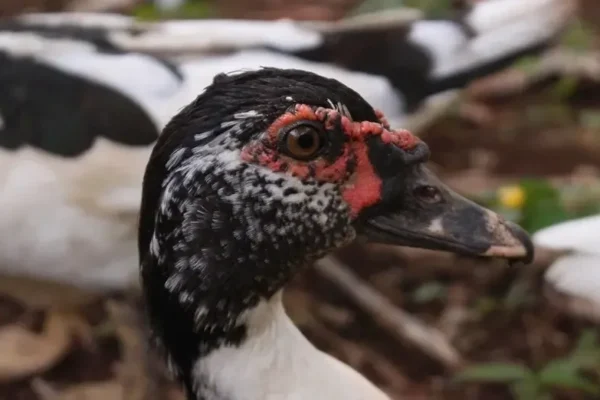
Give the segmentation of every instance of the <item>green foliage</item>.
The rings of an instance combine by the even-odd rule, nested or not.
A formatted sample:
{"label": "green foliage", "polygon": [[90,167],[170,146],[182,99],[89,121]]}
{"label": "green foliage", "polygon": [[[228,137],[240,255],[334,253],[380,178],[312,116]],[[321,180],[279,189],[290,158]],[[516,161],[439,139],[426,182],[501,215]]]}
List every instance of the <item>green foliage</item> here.
{"label": "green foliage", "polygon": [[455,378],[459,381],[489,383],[511,383],[531,379],[532,371],[526,367],[517,364],[509,363],[489,363],[485,364],[480,364],[474,367],[468,368],[460,372]]}
{"label": "green foliage", "polygon": [[495,298],[491,296],[482,296],[477,299],[474,308],[476,317],[481,320],[491,313],[495,311],[499,308],[499,301]]}
{"label": "green foliage", "polygon": [[600,111],[592,109],[588,110],[582,110],[579,115],[579,121],[582,126],[588,129],[595,131],[600,131]]}
{"label": "green foliage", "polygon": [[476,196],[473,200],[489,208],[493,209],[507,219],[516,222],[525,228],[528,232],[533,233],[541,229],[567,220],[596,214],[600,212],[600,184],[596,187],[591,185],[581,186],[573,186],[567,185],[557,188],[545,179],[523,179],[515,185],[524,191],[524,201],[518,208],[508,207],[502,203],[497,191],[486,192]]}
{"label": "green foliage", "polygon": [[441,283],[433,281],[425,283],[416,288],[412,294],[412,300],[416,303],[420,304],[424,304],[429,303],[436,300],[444,299],[447,294],[447,287]]}
{"label": "green foliage", "polygon": [[526,200],[522,208],[522,213],[520,223],[531,233],[543,228],[563,221],[570,218],[562,202],[560,191],[544,180],[538,180],[530,179],[521,181],[520,185],[525,192]]}
{"label": "green foliage", "polygon": [[538,372],[538,378],[540,388],[547,387],[554,387],[568,389],[576,389],[591,394],[600,394],[600,387],[581,374],[581,366],[568,359],[559,359],[549,363]]}
{"label": "green foliage", "polygon": [[557,83],[553,85],[550,89],[551,95],[555,100],[564,102],[574,95],[578,87],[579,83],[579,78],[576,76],[571,76],[567,75],[560,78]]}
{"label": "green foliage", "polygon": [[535,56],[531,56],[527,55],[529,56],[524,56],[519,58],[514,64],[514,68],[522,71],[526,73],[533,73],[537,68],[539,64],[539,57]]}
{"label": "green foliage", "polygon": [[354,15],[366,13],[382,10],[403,7],[404,5],[403,0],[365,0],[357,7],[350,12],[351,15]]}
{"label": "green foliage", "polygon": [[512,385],[511,390],[515,398],[525,400],[525,399],[545,400],[549,400],[552,398],[548,395],[542,393],[541,387],[537,380],[533,379],[527,379],[516,382]]}
{"label": "green foliage", "polygon": [[565,186],[561,191],[563,201],[568,207],[571,218],[577,218],[600,213],[600,182],[598,185],[572,186]]}
{"label": "green foliage", "polygon": [[142,4],[135,8],[133,14],[138,20],[145,21],[153,21],[167,19],[197,19],[208,18],[213,15],[213,11],[212,2],[205,0],[196,0],[192,1],[188,0],[179,8],[170,12],[166,13],[156,8],[155,4]]}
{"label": "green foliage", "polygon": [[589,51],[593,48],[594,32],[585,22],[580,19],[573,22],[568,30],[561,36],[561,44],[571,49],[583,52]]}
{"label": "green foliage", "polygon": [[452,7],[451,0],[366,0],[351,12],[353,15],[395,8],[406,7],[418,9],[422,11],[429,17],[436,17],[447,16]]}
{"label": "green foliage", "polygon": [[529,304],[533,304],[535,301],[535,292],[532,288],[531,280],[527,278],[527,274],[522,274],[520,279],[517,279],[511,286],[508,292],[502,301],[502,305],[504,309],[509,311],[518,309],[524,305]]}
{"label": "green foliage", "polygon": [[585,376],[584,372],[591,369],[596,369],[600,367],[600,349],[596,332],[586,331],[582,335],[573,351],[564,358],[553,360],[538,370],[534,370],[515,363],[487,363],[475,365],[465,369],[456,375],[455,379],[459,382],[486,383],[503,383],[509,385],[513,394],[517,400],[533,400],[550,399],[552,388],[570,389],[594,395],[600,395],[600,384]]}
{"label": "green foliage", "polygon": [[452,0],[405,0],[404,2],[407,7],[417,8],[421,10],[428,16],[432,17],[436,17],[447,16],[452,8]]}

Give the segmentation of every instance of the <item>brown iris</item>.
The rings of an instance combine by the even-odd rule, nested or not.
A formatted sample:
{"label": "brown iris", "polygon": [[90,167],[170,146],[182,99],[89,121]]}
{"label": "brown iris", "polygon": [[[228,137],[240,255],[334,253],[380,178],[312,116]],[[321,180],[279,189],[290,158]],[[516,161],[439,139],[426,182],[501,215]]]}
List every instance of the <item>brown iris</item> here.
{"label": "brown iris", "polygon": [[323,138],[322,131],[317,124],[311,123],[303,122],[289,127],[284,134],[284,149],[287,154],[297,159],[304,160],[314,158],[319,152],[323,146]]}

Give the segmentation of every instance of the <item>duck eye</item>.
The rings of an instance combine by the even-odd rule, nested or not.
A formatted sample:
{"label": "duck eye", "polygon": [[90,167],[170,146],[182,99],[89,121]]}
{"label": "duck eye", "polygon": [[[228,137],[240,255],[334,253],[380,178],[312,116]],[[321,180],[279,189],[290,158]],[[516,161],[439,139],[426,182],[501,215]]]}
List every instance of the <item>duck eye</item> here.
{"label": "duck eye", "polygon": [[283,149],[288,155],[297,159],[304,160],[310,159],[315,157],[323,147],[324,141],[322,129],[318,124],[309,122],[302,122],[298,124],[295,124],[287,128],[283,136]]}

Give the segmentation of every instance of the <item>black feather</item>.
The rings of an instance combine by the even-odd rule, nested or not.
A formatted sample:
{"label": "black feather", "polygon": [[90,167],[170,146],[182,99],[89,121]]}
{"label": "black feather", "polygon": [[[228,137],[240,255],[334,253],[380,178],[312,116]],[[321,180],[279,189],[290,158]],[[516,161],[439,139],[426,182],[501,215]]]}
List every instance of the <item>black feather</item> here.
{"label": "black feather", "polygon": [[3,122],[0,132],[0,147],[16,149],[24,145],[29,145],[60,156],[71,157],[80,155],[92,146],[97,137],[103,137],[121,144],[135,146],[148,146],[155,141],[159,133],[158,129],[150,117],[139,105],[118,91],[37,62],[30,58],[13,56],[0,52],[0,112]]}

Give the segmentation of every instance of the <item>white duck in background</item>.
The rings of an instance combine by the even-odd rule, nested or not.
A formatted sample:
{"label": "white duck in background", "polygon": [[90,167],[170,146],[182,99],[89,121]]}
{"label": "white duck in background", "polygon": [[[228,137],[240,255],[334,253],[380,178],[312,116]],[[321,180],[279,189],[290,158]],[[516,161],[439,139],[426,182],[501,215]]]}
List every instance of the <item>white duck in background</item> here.
{"label": "white duck in background", "polygon": [[568,221],[548,227],[537,232],[532,236],[534,245],[554,250],[568,251],[568,254],[559,257],[548,269],[545,275],[546,282],[556,291],[565,296],[566,300],[562,304],[571,312],[600,323],[600,215],[596,215]]}
{"label": "white duck in background", "polygon": [[474,78],[501,68],[523,54],[534,53],[552,43],[574,13],[572,0],[487,0],[479,3],[455,20],[397,19],[378,24],[363,18],[335,23],[304,23],[288,21],[255,21],[221,20],[138,23],[125,16],[93,14],[32,14],[0,22],[0,208],[11,211],[0,214],[0,272],[7,274],[61,282],[92,290],[121,290],[137,282],[137,263],[135,222],[138,216],[143,171],[156,138],[169,119],[213,82],[213,77],[219,73],[267,66],[307,70],[336,79],[359,92],[368,102],[385,113],[394,126],[401,126],[406,112],[416,109],[429,96],[448,89],[462,87]]}

